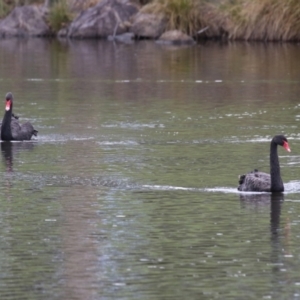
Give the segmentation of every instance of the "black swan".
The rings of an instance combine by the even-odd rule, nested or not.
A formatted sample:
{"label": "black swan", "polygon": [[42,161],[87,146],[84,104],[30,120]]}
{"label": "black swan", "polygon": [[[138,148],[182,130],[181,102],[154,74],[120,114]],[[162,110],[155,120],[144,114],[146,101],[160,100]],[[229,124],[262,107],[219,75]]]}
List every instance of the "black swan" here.
{"label": "black swan", "polygon": [[10,92],[6,94],[6,105],[5,110],[6,110],[2,121],[1,128],[1,140],[5,141],[20,140],[18,141],[25,140],[29,140],[31,139],[33,135],[37,136],[38,131],[34,129],[31,123],[29,122],[20,125],[18,119],[18,117],[14,116],[12,112],[13,106],[13,96]]}
{"label": "black swan", "polygon": [[278,145],[282,146],[289,152],[291,151],[286,137],[282,135],[277,135],[273,137],[270,146],[270,174],[269,174],[255,170],[249,173],[239,176],[239,183],[238,190],[241,191],[269,192],[284,192],[284,186],[281,178],[279,160],[277,150]]}

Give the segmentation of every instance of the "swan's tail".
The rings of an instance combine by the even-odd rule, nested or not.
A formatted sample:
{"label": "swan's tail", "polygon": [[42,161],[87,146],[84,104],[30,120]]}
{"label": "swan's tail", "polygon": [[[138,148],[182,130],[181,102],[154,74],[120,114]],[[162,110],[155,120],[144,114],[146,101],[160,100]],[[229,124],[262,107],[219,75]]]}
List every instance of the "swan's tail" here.
{"label": "swan's tail", "polygon": [[243,184],[246,176],[246,174],[242,174],[244,175],[239,175],[239,182],[238,180],[239,185]]}

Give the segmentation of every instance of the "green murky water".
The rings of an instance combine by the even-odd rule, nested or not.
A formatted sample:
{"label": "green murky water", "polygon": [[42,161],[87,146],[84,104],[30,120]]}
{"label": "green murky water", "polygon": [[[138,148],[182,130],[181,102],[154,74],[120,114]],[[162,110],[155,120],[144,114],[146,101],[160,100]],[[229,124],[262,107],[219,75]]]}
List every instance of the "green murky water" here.
{"label": "green murky water", "polygon": [[[0,84],[2,97],[10,90],[15,96],[14,111],[23,120],[30,120],[39,132],[38,138],[32,142],[1,144],[0,187],[0,299],[271,299],[300,299],[300,209],[300,183],[299,179],[300,137],[298,125],[300,120],[299,89],[299,45],[233,43],[229,44],[209,43],[187,48],[167,47],[150,42],[139,42],[131,45],[92,41],[10,40],[0,42]],[[283,133],[288,137],[292,152],[279,151],[286,194],[271,201],[271,195],[242,195],[236,192],[238,175],[254,168],[269,171],[269,142],[273,135]]]}

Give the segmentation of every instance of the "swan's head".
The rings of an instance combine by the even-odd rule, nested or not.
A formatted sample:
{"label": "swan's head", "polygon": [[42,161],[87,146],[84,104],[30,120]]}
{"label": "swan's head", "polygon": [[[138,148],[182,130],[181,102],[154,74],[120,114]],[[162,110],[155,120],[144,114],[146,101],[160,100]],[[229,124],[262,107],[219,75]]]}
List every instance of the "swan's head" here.
{"label": "swan's head", "polygon": [[6,108],[5,106],[6,111],[8,111],[12,109],[13,97],[12,93],[10,92],[9,91],[6,95],[5,100],[6,98]]}
{"label": "swan's head", "polygon": [[283,135],[278,135],[274,137],[272,141],[286,149],[286,151],[291,152],[288,142],[287,138]]}

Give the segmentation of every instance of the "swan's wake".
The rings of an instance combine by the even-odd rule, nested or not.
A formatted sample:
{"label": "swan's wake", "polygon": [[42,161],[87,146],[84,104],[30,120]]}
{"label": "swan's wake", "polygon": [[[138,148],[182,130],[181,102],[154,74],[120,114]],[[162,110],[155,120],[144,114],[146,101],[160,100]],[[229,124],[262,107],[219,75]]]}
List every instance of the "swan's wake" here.
{"label": "swan's wake", "polygon": [[[182,186],[160,185],[141,185],[142,189],[150,190],[171,191],[180,191],[201,192],[208,192],[217,193],[215,192],[230,194],[254,195],[259,195],[263,194],[267,195],[272,193],[264,192],[246,192],[240,191],[235,187],[236,188],[230,187],[221,187],[203,188],[181,187]],[[284,194],[296,194],[300,193],[300,181],[291,181],[293,182],[286,183],[285,186],[285,190]]]}

